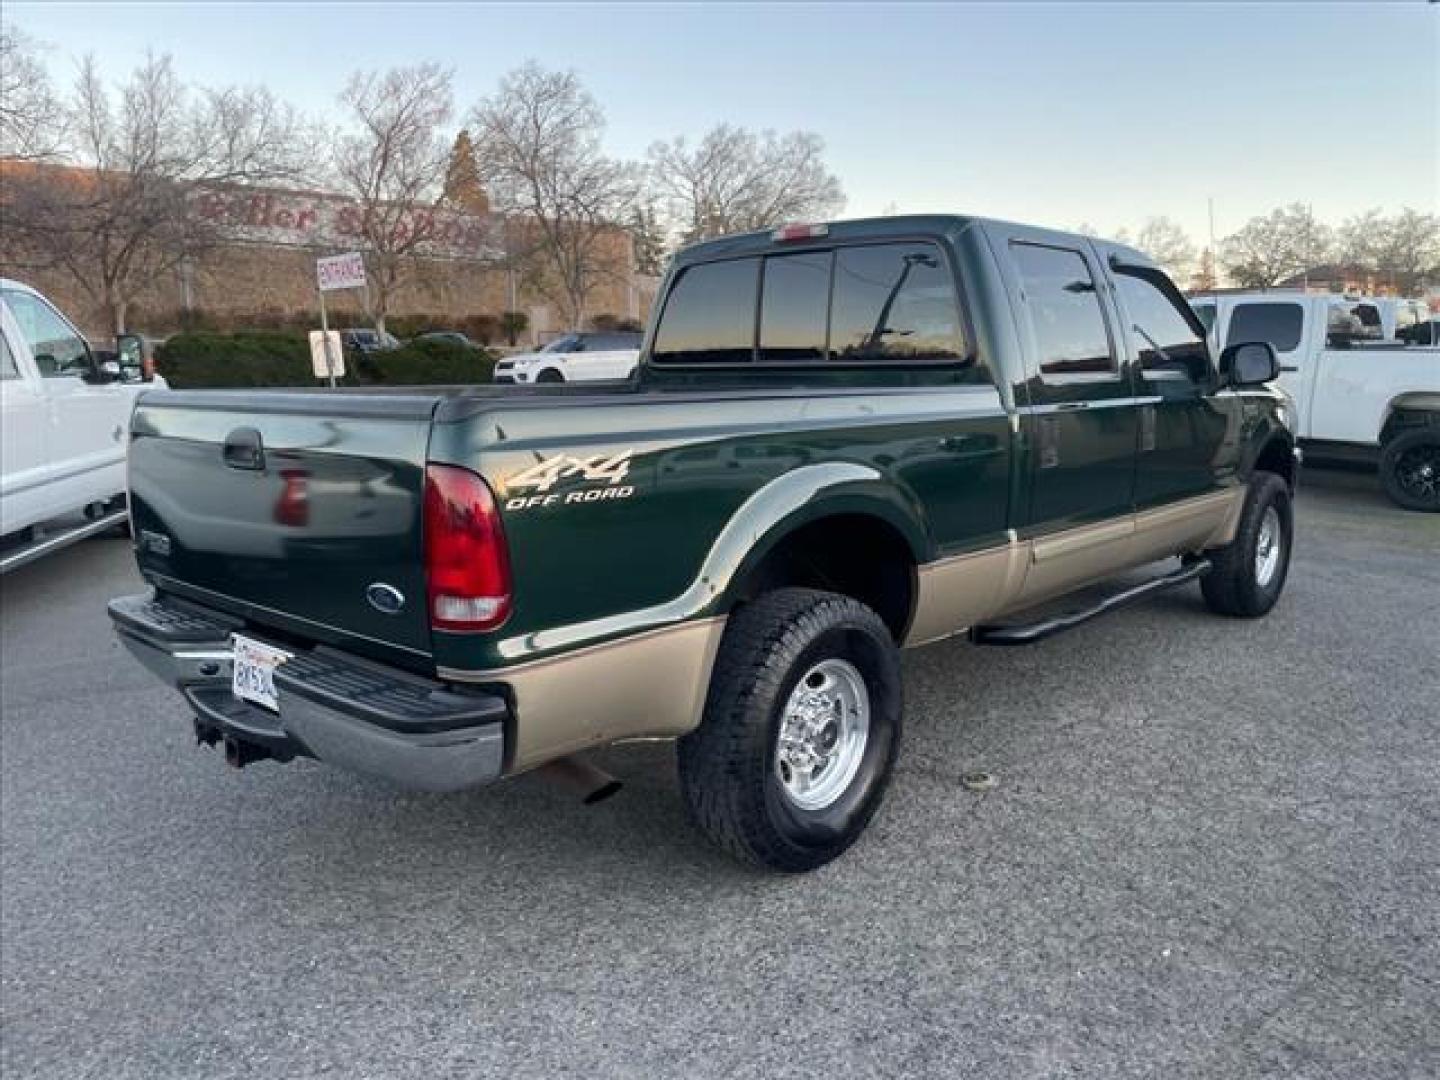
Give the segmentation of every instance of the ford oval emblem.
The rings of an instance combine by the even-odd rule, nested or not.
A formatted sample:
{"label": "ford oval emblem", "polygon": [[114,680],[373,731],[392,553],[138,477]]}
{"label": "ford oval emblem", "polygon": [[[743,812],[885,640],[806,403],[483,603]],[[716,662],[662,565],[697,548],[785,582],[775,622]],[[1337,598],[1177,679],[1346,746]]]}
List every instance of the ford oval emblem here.
{"label": "ford oval emblem", "polygon": [[405,597],[399,590],[384,582],[377,582],[369,585],[366,590],[366,597],[371,606],[381,613],[389,615],[397,614],[403,609],[405,602]]}

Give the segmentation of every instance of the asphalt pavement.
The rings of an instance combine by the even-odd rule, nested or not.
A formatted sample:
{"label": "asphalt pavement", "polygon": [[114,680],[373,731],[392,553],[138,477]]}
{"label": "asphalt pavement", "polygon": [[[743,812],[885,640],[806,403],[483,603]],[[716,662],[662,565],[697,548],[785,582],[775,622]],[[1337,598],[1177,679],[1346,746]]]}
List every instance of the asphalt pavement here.
{"label": "asphalt pavement", "polygon": [[[589,809],[535,777],[455,796],[410,795],[309,762],[232,769],[193,742],[185,708],[113,642],[103,610],[107,597],[139,588],[124,540],[90,541],[6,577],[0,590],[0,1068],[5,1078],[504,1077],[1432,1077],[1440,1074],[1440,520],[1394,509],[1364,474],[1308,472],[1298,505],[1298,549],[1285,596],[1268,619],[1244,623],[1208,615],[1193,585],[1025,650],[984,650],[953,641],[906,655],[906,742],[886,806],[863,840],[842,860],[808,877],[766,877],[716,855],[686,826],[668,745],[613,749],[602,760],[627,783],[620,795]],[[997,787],[977,794],[960,781],[975,769],[994,773]]]}

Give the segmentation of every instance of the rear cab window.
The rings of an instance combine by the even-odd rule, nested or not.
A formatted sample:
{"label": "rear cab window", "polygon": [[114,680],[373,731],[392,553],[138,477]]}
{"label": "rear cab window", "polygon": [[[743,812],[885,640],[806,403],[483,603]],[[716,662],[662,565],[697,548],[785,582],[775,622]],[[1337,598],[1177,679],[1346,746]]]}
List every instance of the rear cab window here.
{"label": "rear cab window", "polygon": [[1226,345],[1253,342],[1268,342],[1277,353],[1287,353],[1295,350],[1300,345],[1303,329],[1303,309],[1300,304],[1292,302],[1267,302],[1238,303],[1232,311],[1226,337]]}
{"label": "rear cab window", "polygon": [[829,354],[832,360],[853,361],[873,360],[934,362],[960,360],[964,354],[954,287],[939,250],[930,244],[897,244],[841,249],[836,254]]}
{"label": "rear cab window", "polygon": [[658,365],[705,364],[752,364],[758,366],[827,365],[948,364],[971,369],[978,367],[966,344],[957,293],[947,261],[938,245],[925,241],[849,245],[822,250],[784,251],[686,267],[670,289],[656,333],[651,360]]}
{"label": "rear cab window", "polygon": [[653,353],[653,361],[660,364],[728,364],[752,362],[754,355],[755,317],[760,266],[759,257],[695,265],[685,269],[671,289],[657,330]]}

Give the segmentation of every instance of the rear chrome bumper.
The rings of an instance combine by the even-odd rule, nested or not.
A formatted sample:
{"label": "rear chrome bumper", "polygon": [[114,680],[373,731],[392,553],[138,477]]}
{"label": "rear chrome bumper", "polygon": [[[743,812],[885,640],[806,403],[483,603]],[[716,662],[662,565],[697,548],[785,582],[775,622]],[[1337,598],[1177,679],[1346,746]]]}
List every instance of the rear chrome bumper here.
{"label": "rear chrome bumper", "polygon": [[[111,600],[108,611],[119,639],[141,663],[182,693],[196,714],[197,732],[205,741],[236,740],[256,750],[253,756],[288,760],[299,754],[416,790],[451,791],[493,782],[503,774],[510,705],[500,694],[461,692],[435,681],[325,647],[301,652],[286,644],[293,656],[274,672],[280,705],[278,713],[236,698],[230,691],[233,668],[232,631],[244,629],[239,620],[166,595],[144,594]],[[245,636],[264,640],[264,635],[245,629]]]}

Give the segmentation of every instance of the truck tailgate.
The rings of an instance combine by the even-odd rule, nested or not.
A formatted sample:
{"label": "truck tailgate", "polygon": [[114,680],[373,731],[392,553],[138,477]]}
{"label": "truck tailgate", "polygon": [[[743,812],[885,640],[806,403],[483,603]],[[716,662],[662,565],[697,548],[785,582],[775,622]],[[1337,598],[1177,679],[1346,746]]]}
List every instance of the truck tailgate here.
{"label": "truck tailgate", "polygon": [[441,393],[398,394],[212,391],[145,394],[132,417],[129,471],[132,516],[140,568],[160,586],[184,593],[258,624],[423,668],[431,650],[421,530],[425,464],[432,417]]}

